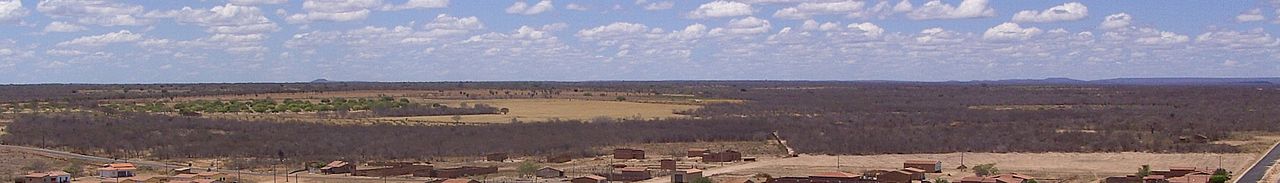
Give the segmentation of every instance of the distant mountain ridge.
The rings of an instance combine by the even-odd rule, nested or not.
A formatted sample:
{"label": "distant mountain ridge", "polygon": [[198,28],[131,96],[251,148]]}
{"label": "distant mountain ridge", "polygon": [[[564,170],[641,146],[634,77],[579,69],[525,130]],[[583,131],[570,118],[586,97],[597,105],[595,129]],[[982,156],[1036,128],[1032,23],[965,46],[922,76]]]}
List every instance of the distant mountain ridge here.
{"label": "distant mountain ridge", "polygon": [[969,81],[967,82],[993,84],[1098,84],[1121,85],[1267,85],[1280,84],[1280,77],[1246,78],[1216,78],[1194,77],[1171,77],[1169,78],[1121,78],[1094,80],[1079,80],[1067,78],[1026,79],[993,80],[977,81]]}

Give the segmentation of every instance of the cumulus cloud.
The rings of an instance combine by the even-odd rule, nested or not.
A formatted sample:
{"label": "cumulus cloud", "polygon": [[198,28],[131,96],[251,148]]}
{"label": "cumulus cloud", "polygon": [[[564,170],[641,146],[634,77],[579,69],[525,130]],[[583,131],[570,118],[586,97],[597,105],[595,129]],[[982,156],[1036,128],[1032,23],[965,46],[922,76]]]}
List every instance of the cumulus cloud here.
{"label": "cumulus cloud", "polygon": [[657,2],[649,3],[643,7],[646,10],[654,11],[659,10],[663,10],[670,9],[674,7],[674,2],[670,1],[660,1],[662,2]]}
{"label": "cumulus cloud", "polygon": [[1235,18],[1236,22],[1248,22],[1261,21],[1267,19],[1261,14],[1261,9],[1256,8],[1251,10],[1244,12],[1239,15],[1238,14]]}
{"label": "cumulus cloud", "polygon": [[74,19],[81,24],[99,25],[104,26],[139,25],[151,24],[150,20],[137,17],[145,11],[141,5],[131,5],[101,0],[46,0],[41,2],[36,7],[37,11],[54,18],[63,19]]}
{"label": "cumulus cloud", "polygon": [[1230,30],[1220,31],[1208,31],[1197,36],[1195,40],[1197,44],[1206,45],[1210,48],[1245,49],[1252,49],[1274,47],[1280,46],[1280,40],[1272,36],[1263,29],[1261,27],[1246,31],[1234,31]]}
{"label": "cumulus cloud", "polygon": [[27,16],[28,12],[23,6],[21,0],[0,0],[0,22],[13,22],[21,18]]}
{"label": "cumulus cloud", "polygon": [[466,17],[462,17],[464,18],[450,16],[446,14],[439,14],[433,21],[423,25],[423,28],[428,30],[449,31],[466,32],[472,30],[476,30],[485,29],[483,24],[476,16]]}
{"label": "cumulus cloud", "polygon": [[146,17],[159,18],[171,18],[180,23],[199,25],[206,28],[206,32],[221,34],[260,34],[279,30],[278,25],[269,20],[259,8],[251,6],[243,6],[232,4],[228,4],[221,6],[216,6],[209,9],[196,9],[189,7],[185,7],[179,10],[161,11],[154,11],[147,13]]}
{"label": "cumulus cloud", "polygon": [[775,17],[789,19],[808,19],[815,15],[840,14],[845,14],[850,17],[855,16],[858,12],[863,11],[865,4],[863,1],[851,1],[823,2],[809,2],[801,3],[793,7],[784,8],[776,11],[773,15]]}
{"label": "cumulus cloud", "polygon": [[1012,19],[1013,22],[1054,22],[1079,20],[1085,18],[1088,14],[1088,8],[1080,2],[1070,2],[1057,6],[1055,6],[1043,11],[1029,10],[1021,11],[1015,14]]}
{"label": "cumulus cloud", "polygon": [[101,46],[114,43],[134,42],[142,39],[142,35],[133,33],[127,30],[123,30],[116,32],[108,33],[100,35],[86,36],[63,42],[56,44],[59,46],[89,46],[87,47]]}
{"label": "cumulus cloud", "polygon": [[371,9],[379,7],[383,5],[382,0],[304,0],[302,9],[306,12],[287,16],[286,21],[290,23],[307,23],[315,21],[325,21],[342,22],[366,19],[371,12]]}
{"label": "cumulus cloud", "polygon": [[570,3],[565,5],[565,9],[579,11],[587,11],[590,9],[584,5],[582,5],[575,3]]}
{"label": "cumulus cloud", "polygon": [[385,5],[381,10],[393,11],[398,10],[419,9],[443,8],[448,6],[450,0],[410,0],[402,4],[396,5]]}
{"label": "cumulus cloud", "polygon": [[254,5],[277,4],[288,3],[288,0],[228,0],[228,3],[232,4],[241,5],[251,6]]}
{"label": "cumulus cloud", "polygon": [[70,23],[58,21],[54,21],[56,22],[52,22],[44,27],[43,32],[77,32],[87,30],[85,27],[78,25]]}
{"label": "cumulus cloud", "polygon": [[505,9],[506,13],[511,14],[534,15],[550,11],[554,9],[554,6],[551,0],[543,0],[533,5],[530,5],[523,1],[518,1],[513,4]]}
{"label": "cumulus cloud", "polygon": [[715,1],[700,5],[700,6],[688,14],[688,18],[713,18],[726,17],[747,16],[752,14],[754,10],[752,9],[751,5],[745,3],[729,1]]}
{"label": "cumulus cloud", "polygon": [[745,17],[747,18],[734,19],[730,21],[723,27],[715,28],[710,30],[709,35],[716,36],[731,36],[752,35],[764,33],[769,31],[771,27],[770,22],[767,20],[754,17]]}
{"label": "cumulus cloud", "polygon": [[940,0],[932,0],[924,4],[908,13],[908,18],[919,20],[938,19],[959,19],[974,18],[991,17],[996,16],[995,10],[988,6],[988,0],[964,0],[957,6],[945,3]]}
{"label": "cumulus cloud", "polygon": [[912,11],[913,7],[913,5],[907,0],[902,0],[893,7],[893,12],[902,13],[908,12]]}
{"label": "cumulus cloud", "polygon": [[1016,23],[1007,22],[996,26],[989,29],[983,34],[983,38],[989,40],[1026,40],[1043,32],[1041,29],[1033,27],[1023,28]]}
{"label": "cumulus cloud", "polygon": [[1097,28],[1106,30],[1109,29],[1115,29],[1128,27],[1132,21],[1132,16],[1126,13],[1116,13],[1118,14],[1113,14],[1106,17],[1102,23]]}

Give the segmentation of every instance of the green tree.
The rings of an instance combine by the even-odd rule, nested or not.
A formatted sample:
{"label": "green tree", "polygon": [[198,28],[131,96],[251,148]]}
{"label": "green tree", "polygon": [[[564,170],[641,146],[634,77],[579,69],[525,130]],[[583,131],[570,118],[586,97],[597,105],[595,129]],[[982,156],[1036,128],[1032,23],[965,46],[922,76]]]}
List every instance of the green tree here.
{"label": "green tree", "polygon": [[999,169],[996,167],[994,163],[989,163],[991,164],[982,164],[974,166],[972,169],[977,176],[988,176],[993,175],[999,173]]}
{"label": "green tree", "polygon": [[1135,175],[1136,175],[1139,177],[1145,177],[1149,175],[1150,175],[1151,168],[1150,165],[1142,165],[1141,167]]}
{"label": "green tree", "polygon": [[72,177],[80,176],[84,173],[83,166],[82,164],[78,163],[72,163],[72,164],[64,168],[62,171],[69,173]]}
{"label": "green tree", "polygon": [[508,114],[510,111],[510,109],[508,108],[502,108],[498,110],[500,111],[499,112],[503,114],[504,115]]}
{"label": "green tree", "polygon": [[939,177],[935,179],[933,183],[951,183],[948,181],[949,180]]}
{"label": "green tree", "polygon": [[517,168],[517,170],[521,176],[526,176],[534,174],[537,170],[541,168],[538,164],[528,161],[527,161],[523,163]]}
{"label": "green tree", "polygon": [[1230,177],[1226,175],[1214,175],[1210,177],[1210,182],[1213,183],[1225,183],[1229,181],[1230,179]]}

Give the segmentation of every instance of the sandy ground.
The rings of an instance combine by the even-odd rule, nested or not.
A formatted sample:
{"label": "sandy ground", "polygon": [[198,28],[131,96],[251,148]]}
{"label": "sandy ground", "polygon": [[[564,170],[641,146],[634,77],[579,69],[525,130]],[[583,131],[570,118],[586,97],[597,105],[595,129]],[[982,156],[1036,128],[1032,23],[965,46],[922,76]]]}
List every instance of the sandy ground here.
{"label": "sandy ground", "polygon": [[[1183,154],[1121,153],[965,153],[964,158],[965,164],[969,166],[994,162],[1001,172],[1013,172],[1031,175],[1048,180],[1061,180],[1065,182],[1092,182],[1108,176],[1122,175],[1135,172],[1142,164],[1150,165],[1155,169],[1166,169],[1171,166],[1191,166],[1205,168],[1218,168],[1221,161],[1221,167],[1236,172],[1241,172],[1257,158],[1258,154],[1245,153],[1233,154],[1199,154],[1195,153]],[[775,159],[726,167],[722,170],[714,169],[708,170],[706,174],[717,174],[723,176],[747,176],[759,173],[765,173],[774,176],[801,176],[837,170],[851,172],[859,172],[868,170],[901,168],[902,162],[911,159],[931,159],[943,161],[944,173],[928,175],[930,179],[937,177],[952,179],[973,175],[972,173],[956,169],[960,162],[960,152],[947,154],[903,154],[852,156],[803,155],[795,158]]]}
{"label": "sandy ground", "polygon": [[[524,122],[530,122],[549,121],[554,119],[567,120],[589,120],[602,116],[611,118],[640,119],[683,117],[673,112],[699,108],[701,106],[691,105],[662,104],[609,101],[562,99],[499,99],[497,100],[427,100],[428,103],[439,103],[456,106],[464,102],[472,105],[477,104],[486,104],[501,108],[509,108],[511,112],[507,114],[481,115],[463,115],[460,121],[471,123],[504,123],[509,122],[514,118]],[[377,118],[381,120],[398,120],[444,122],[454,122],[451,116],[424,116],[420,117],[399,117]]]}

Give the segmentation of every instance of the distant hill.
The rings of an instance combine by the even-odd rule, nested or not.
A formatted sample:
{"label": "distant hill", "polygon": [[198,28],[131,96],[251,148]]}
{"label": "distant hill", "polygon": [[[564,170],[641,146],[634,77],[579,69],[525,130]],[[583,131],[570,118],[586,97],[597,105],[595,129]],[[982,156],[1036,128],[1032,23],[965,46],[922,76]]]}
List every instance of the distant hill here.
{"label": "distant hill", "polygon": [[332,83],[336,81],[331,81],[326,79],[320,78],[322,79],[317,79],[310,82],[311,83]]}
{"label": "distant hill", "polygon": [[1119,85],[1265,85],[1280,84],[1280,77],[1274,78],[1122,78],[1095,80],[1079,80],[1067,78],[1026,79],[994,80],[983,80],[962,82],[958,81],[951,81],[954,83],[970,83],[993,84],[1096,84]]}

